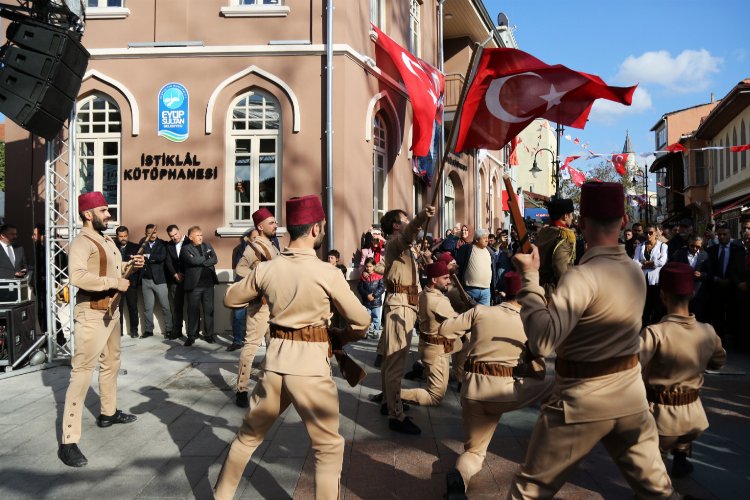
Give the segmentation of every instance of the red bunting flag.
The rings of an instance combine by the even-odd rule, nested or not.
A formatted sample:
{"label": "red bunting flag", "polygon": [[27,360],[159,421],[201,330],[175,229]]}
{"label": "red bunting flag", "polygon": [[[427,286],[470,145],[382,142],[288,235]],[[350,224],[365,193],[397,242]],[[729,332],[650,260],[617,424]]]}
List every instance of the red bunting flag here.
{"label": "red bunting flag", "polygon": [[563,166],[560,168],[563,169],[569,167],[571,162],[572,162],[581,157],[580,155],[575,155],[577,156],[570,156],[566,157]]}
{"label": "red bunting flag", "polygon": [[585,181],[585,175],[583,172],[576,169],[568,165],[568,172],[570,173],[571,179],[575,185],[580,187]]}
{"label": "red bunting flag", "polygon": [[445,85],[445,78],[442,73],[426,62],[416,57],[372,24],[371,28],[377,35],[377,44],[385,50],[395,65],[405,85],[413,110],[413,129],[411,150],[415,156],[425,156],[429,154],[432,141],[434,124],[436,120],[440,120],[439,111],[442,105],[442,101]]}
{"label": "red bunting flag", "polygon": [[674,143],[666,147],[665,150],[672,153],[681,152],[683,152],[687,150],[682,144],[678,143]]}
{"label": "red bunting flag", "polygon": [[619,175],[624,176],[626,175],[626,164],[629,156],[626,152],[622,154],[616,154],[612,156],[611,160],[613,164],[615,169]]}
{"label": "red bunting flag", "polygon": [[511,166],[518,166],[519,164],[517,153],[517,147],[522,141],[521,137],[515,136],[511,141],[511,151],[508,164]]}
{"label": "red bunting flag", "polygon": [[489,48],[482,52],[475,78],[471,79],[462,110],[455,152],[473,148],[499,149],[520,132],[536,118],[541,117],[568,126],[584,128],[595,99],[602,98],[629,105],[636,87],[610,87],[598,76],[575,71],[561,65],[549,65],[520,50],[505,48]]}
{"label": "red bunting flag", "polygon": [[580,140],[577,138],[575,138],[573,142],[578,145],[579,143],[580,145]]}
{"label": "red bunting flag", "polygon": [[730,149],[733,152],[740,152],[750,150],[750,144],[744,144],[746,145],[735,146],[731,146]]}

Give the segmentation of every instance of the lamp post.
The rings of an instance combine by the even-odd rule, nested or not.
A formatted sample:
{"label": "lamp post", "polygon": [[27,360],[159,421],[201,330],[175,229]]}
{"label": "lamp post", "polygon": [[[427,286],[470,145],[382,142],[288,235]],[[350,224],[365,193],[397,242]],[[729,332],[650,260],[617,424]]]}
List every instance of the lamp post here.
{"label": "lamp post", "polygon": [[643,180],[644,193],[646,205],[645,206],[645,221],[647,226],[649,224],[649,220],[650,204],[648,192],[648,167],[644,165],[644,171],[642,174],[640,171],[634,172],[634,176],[632,180],[633,184],[637,185],[637,181],[636,176],[640,176]]}
{"label": "lamp post", "polygon": [[533,158],[533,164],[530,171],[535,178],[536,174],[542,171],[538,166],[536,159],[536,157],[540,151],[547,151],[552,155],[552,159],[555,166],[555,191],[554,198],[560,198],[560,180],[559,176],[560,166],[560,138],[564,130],[560,123],[556,123],[556,142],[557,154],[548,148],[541,148],[536,151]]}

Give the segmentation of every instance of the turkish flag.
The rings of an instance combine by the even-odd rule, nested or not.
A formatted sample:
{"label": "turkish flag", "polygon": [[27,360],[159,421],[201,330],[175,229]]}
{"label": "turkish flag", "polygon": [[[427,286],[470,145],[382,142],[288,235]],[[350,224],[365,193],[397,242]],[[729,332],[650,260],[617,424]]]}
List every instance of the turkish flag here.
{"label": "turkish flag", "polygon": [[509,207],[508,202],[509,198],[508,193],[505,189],[501,193],[502,206],[502,210],[506,212],[510,210]]}
{"label": "turkish flag", "polygon": [[684,146],[678,143],[674,143],[666,147],[666,151],[673,153],[678,152],[683,152],[687,150]]}
{"label": "turkish flag", "polygon": [[571,165],[569,164],[582,156],[578,155],[575,155],[577,156],[570,156],[566,157],[563,166],[560,168],[566,168]]}
{"label": "turkish flag", "polygon": [[568,165],[568,170],[570,174],[572,180],[575,185],[580,187],[585,181],[585,175],[583,172],[576,169]]}
{"label": "turkish flag", "polygon": [[536,118],[543,117],[551,121],[578,128],[583,128],[596,98],[604,98],[630,106],[635,87],[610,87],[598,76],[575,71],[561,65],[551,66],[520,50],[504,48],[483,49],[475,76],[472,80],[462,108],[455,152],[459,152],[473,148],[499,149]]}
{"label": "turkish flag", "polygon": [[621,176],[626,176],[626,163],[628,159],[629,154],[624,153],[622,154],[614,154],[611,159],[615,169]]}
{"label": "turkish flag", "polygon": [[440,123],[442,119],[439,115],[442,105],[445,86],[445,78],[443,74],[431,65],[416,57],[372,24],[371,28],[377,35],[377,44],[385,50],[395,65],[405,85],[413,110],[413,129],[411,150],[415,156],[426,156],[429,152],[433,137],[433,128],[436,120]]}
{"label": "turkish flag", "polygon": [[735,146],[731,146],[730,149],[733,152],[740,152],[750,150],[750,144],[744,144],[746,145]]}
{"label": "turkish flag", "polygon": [[508,162],[510,166],[518,166],[519,164],[517,153],[517,148],[518,144],[522,142],[521,137],[515,136],[511,141],[511,153]]}

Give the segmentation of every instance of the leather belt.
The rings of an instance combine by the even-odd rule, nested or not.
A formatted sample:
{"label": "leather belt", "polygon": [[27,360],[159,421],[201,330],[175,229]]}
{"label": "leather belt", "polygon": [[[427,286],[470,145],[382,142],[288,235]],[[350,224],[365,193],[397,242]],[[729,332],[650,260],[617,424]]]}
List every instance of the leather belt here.
{"label": "leather belt", "polygon": [[428,344],[435,345],[443,346],[444,350],[446,354],[453,352],[454,340],[445,338],[438,335],[428,335],[420,332],[419,335],[420,340]]}
{"label": "leather belt", "polygon": [[592,378],[617,373],[635,367],[638,363],[639,359],[638,354],[632,354],[591,362],[565,360],[558,357],[555,363],[555,370],[559,376],[569,378],[581,378],[579,379]]}
{"label": "leather belt", "polygon": [[665,391],[656,391],[652,386],[647,386],[646,390],[648,401],[657,404],[671,406],[682,406],[690,404],[699,399],[699,389],[689,389]]}
{"label": "leather belt", "polygon": [[281,327],[274,325],[270,325],[270,335],[272,338],[276,338],[284,340],[292,340],[294,341],[328,343],[329,339],[328,331],[327,327],[321,326],[309,326],[298,329],[290,329]]}
{"label": "leather belt", "polygon": [[386,291],[389,293],[419,294],[419,290],[417,285],[410,285],[390,284],[386,284]]}
{"label": "leather belt", "polygon": [[512,367],[501,364],[497,362],[488,362],[476,361],[469,359],[467,359],[464,366],[465,371],[471,373],[500,377],[511,377],[518,376],[516,373],[516,367]]}

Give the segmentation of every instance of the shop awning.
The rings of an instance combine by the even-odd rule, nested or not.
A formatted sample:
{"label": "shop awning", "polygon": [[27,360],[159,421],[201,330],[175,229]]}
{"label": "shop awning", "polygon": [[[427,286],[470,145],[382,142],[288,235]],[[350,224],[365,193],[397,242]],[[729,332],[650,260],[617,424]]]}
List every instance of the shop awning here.
{"label": "shop awning", "polygon": [[714,218],[721,214],[730,210],[738,207],[750,201],[750,193],[734,201],[719,209],[712,213],[712,218]]}

